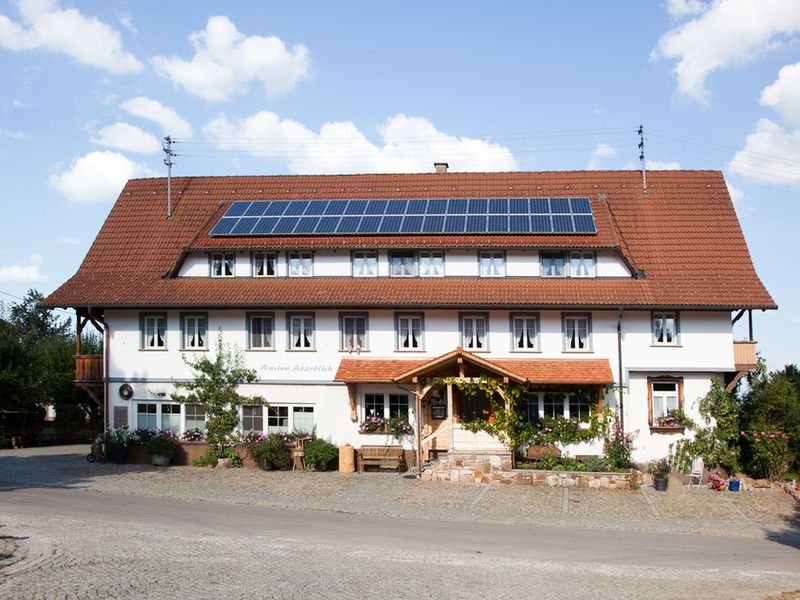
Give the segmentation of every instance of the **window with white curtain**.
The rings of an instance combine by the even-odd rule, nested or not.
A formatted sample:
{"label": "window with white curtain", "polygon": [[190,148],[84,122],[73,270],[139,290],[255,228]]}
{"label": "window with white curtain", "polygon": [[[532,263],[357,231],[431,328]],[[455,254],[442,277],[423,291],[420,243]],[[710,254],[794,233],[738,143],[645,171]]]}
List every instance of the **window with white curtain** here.
{"label": "window with white curtain", "polygon": [[291,350],[310,350],[314,349],[314,318],[313,314],[292,314],[287,317],[288,325],[289,341],[288,348]]}
{"label": "window with white curtain", "polygon": [[207,314],[186,314],[182,315],[183,321],[183,344],[182,348],[185,350],[202,350],[207,348],[207,341],[208,319]]}
{"label": "window with white curtain", "polygon": [[431,251],[419,251],[419,272],[421,277],[444,277],[444,252],[435,250]]}
{"label": "window with white curtain", "polygon": [[397,314],[397,350],[424,350],[423,333],[423,318],[421,314]]}
{"label": "window with white curtain", "polygon": [[141,314],[140,320],[142,329],[141,334],[141,347],[144,349],[166,349],[166,330],[167,318],[165,313],[149,314]]}
{"label": "window with white curtain", "polygon": [[661,345],[675,345],[678,343],[677,336],[677,313],[673,312],[654,312],[652,317],[653,319],[653,336],[654,344]]}
{"label": "window with white curtain", "polygon": [[235,255],[232,253],[213,253],[211,256],[211,277],[234,277],[235,259]]}
{"label": "window with white curtain", "polygon": [[153,403],[137,403],[137,428],[153,431],[157,431],[157,404]]}
{"label": "window with white curtain", "polygon": [[537,317],[534,315],[512,315],[512,337],[513,335],[512,348],[515,351],[534,351],[538,350],[538,334]]}
{"label": "window with white curtain", "polygon": [[274,349],[274,318],[272,314],[252,314],[248,316],[249,344],[249,348],[256,350],[269,350]]}
{"label": "window with white curtain", "polygon": [[566,262],[564,252],[541,252],[541,273],[543,277],[566,277]]}
{"label": "window with white curtain", "polygon": [[174,433],[180,434],[181,430],[181,404],[161,404],[161,430],[168,429]]}
{"label": "window with white curtain", "polygon": [[356,277],[377,277],[378,273],[378,257],[376,251],[354,251],[352,256],[353,276]]}
{"label": "window with white curtain", "polygon": [[569,275],[572,277],[595,277],[595,256],[593,252],[570,252],[570,264]]}
{"label": "window with white curtain", "polygon": [[395,251],[390,254],[389,260],[390,262],[390,275],[393,277],[412,277],[416,276],[416,254],[412,251]]}
{"label": "window with white curtain", "polygon": [[653,381],[651,384],[652,412],[653,422],[656,422],[659,418],[668,416],[669,411],[679,408],[679,390],[677,381]]}
{"label": "window with white curtain", "polygon": [[288,273],[290,277],[311,277],[313,273],[313,256],[311,252],[305,251],[307,252],[288,252]]}
{"label": "window with white curtain", "polygon": [[481,277],[505,277],[505,253],[501,251],[481,251],[479,255],[480,273]]}
{"label": "window with white curtain", "polygon": [[353,314],[343,314],[340,316],[341,326],[341,350],[363,350],[367,349],[367,316],[362,314],[355,315]]}
{"label": "window with white curtain", "polygon": [[563,328],[565,337],[564,344],[565,351],[591,351],[590,338],[590,320],[588,315],[565,315],[563,318]]}
{"label": "window with white curtain", "polygon": [[488,349],[487,332],[487,317],[484,315],[464,315],[461,317],[462,333],[462,348],[470,350],[484,350]]}
{"label": "window with white curtain", "polygon": [[274,253],[268,253],[258,252],[253,254],[253,277],[274,277],[277,273],[277,255]]}

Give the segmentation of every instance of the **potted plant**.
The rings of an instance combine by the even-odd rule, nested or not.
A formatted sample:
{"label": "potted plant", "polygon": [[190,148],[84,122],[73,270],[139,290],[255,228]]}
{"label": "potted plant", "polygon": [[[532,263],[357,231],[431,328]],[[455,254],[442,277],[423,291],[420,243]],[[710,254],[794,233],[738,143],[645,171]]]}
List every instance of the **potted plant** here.
{"label": "potted plant", "polygon": [[671,470],[671,466],[666,458],[651,461],[648,465],[648,472],[653,476],[654,486],[656,491],[666,491],[668,484],[668,477]]}
{"label": "potted plant", "polygon": [[100,447],[104,448],[105,454],[108,460],[112,460],[118,464],[127,464],[127,447],[132,436],[131,432],[128,430],[127,425],[123,427],[108,429],[102,433],[96,438],[95,443]]}
{"label": "potted plant", "polygon": [[147,441],[146,448],[147,452],[151,455],[151,463],[156,466],[168,466],[177,451],[178,443],[174,434],[168,430],[164,430],[153,436]]}

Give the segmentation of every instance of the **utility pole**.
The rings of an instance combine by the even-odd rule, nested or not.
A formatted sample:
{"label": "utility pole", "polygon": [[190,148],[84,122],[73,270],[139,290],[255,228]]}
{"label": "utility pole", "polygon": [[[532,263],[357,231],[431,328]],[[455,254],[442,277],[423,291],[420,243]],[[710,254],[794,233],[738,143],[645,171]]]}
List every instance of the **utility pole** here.
{"label": "utility pole", "polygon": [[643,125],[640,125],[637,131],[639,138],[639,142],[638,147],[640,151],[639,158],[641,163],[641,167],[643,184],[643,192],[645,196],[647,193],[646,174],[644,144]]}
{"label": "utility pole", "polygon": [[176,156],[172,150],[173,139],[168,135],[164,137],[162,149],[165,154],[164,163],[167,167],[168,200],[168,212],[167,217],[171,219],[172,215],[171,188],[171,169],[173,165],[173,157]]}

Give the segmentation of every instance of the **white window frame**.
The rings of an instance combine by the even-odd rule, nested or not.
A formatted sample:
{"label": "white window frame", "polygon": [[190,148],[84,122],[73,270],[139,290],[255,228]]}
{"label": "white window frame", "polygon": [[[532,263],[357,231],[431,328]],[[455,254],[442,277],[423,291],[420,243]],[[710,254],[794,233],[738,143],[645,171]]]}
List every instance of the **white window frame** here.
{"label": "white window frame", "polygon": [[236,258],[235,253],[231,252],[218,252],[216,253],[211,253],[209,265],[210,267],[210,274],[212,278],[230,278],[235,276]]}
{"label": "white window frame", "polygon": [[[144,428],[154,432],[158,430],[159,416],[158,403],[152,402],[136,402],[136,429],[143,428],[142,424],[140,422],[140,415],[147,415],[147,424]],[[148,407],[146,412],[141,412],[139,408],[143,406]],[[152,417],[152,429],[149,422]],[[150,411],[151,407],[155,409],[154,411]]]}
{"label": "white window frame", "polygon": [[[577,392],[571,391],[541,391],[535,390],[528,393],[525,399],[526,403],[530,398],[530,406],[526,406],[526,409],[535,407],[536,414],[540,422],[544,417],[553,418],[549,415],[545,415],[545,395],[557,396],[561,396],[561,401],[553,404],[561,406],[561,416],[568,419],[575,417],[572,413],[570,405],[570,400],[572,396],[577,394]],[[593,400],[589,396],[588,400],[589,418],[591,415]],[[588,419],[582,422],[586,422],[590,419]],[[578,416],[580,420],[580,413]]]}
{"label": "white window frame", "polygon": [[[265,278],[277,277],[278,269],[278,255],[274,252],[254,252],[252,255],[252,277]],[[262,273],[258,273],[258,263],[261,262]],[[268,273],[270,263],[272,267],[273,274]]]}
{"label": "white window frame", "polygon": [[[181,429],[183,421],[183,406],[179,403],[173,403],[165,402],[160,404],[158,411],[159,413],[159,424],[161,425],[160,430],[168,429],[177,435],[180,435],[182,431]],[[177,427],[165,427],[165,416],[168,415],[170,419],[174,419],[174,416],[177,415]],[[176,408],[178,412],[173,412]]]}
{"label": "white window frame", "polygon": [[[296,405],[291,407],[292,408],[290,412],[291,416],[291,432],[302,432],[312,434],[316,425],[315,416],[315,407],[311,405]],[[297,414],[302,414],[304,415],[311,414],[311,427],[300,429],[296,417]]]}
{"label": "white window frame", "polygon": [[[649,409],[651,420],[650,425],[655,427],[659,418],[667,416],[670,409],[683,408],[682,387],[682,382],[681,378],[661,376],[663,377],[648,378]],[[656,408],[657,398],[663,407],[663,412],[656,414]],[[673,390],[656,390],[656,385],[665,386],[671,386]],[[669,406],[669,400],[674,397],[674,406]]]}
{"label": "white window frame", "polygon": [[[582,313],[566,313],[562,315],[562,328],[563,350],[565,352],[580,353],[593,351],[592,338],[592,320],[590,314]],[[580,325],[581,322],[585,323],[586,336],[584,348],[574,348],[570,347],[570,338],[569,334],[570,328],[570,321],[574,321],[573,328],[576,338],[576,345],[579,341]]]}
{"label": "white window frame", "polygon": [[[254,312],[250,313],[246,313],[247,345],[247,350],[260,351],[275,351],[276,330],[275,325],[275,318],[274,313],[268,312]],[[262,344],[258,345],[253,342],[256,341],[253,324],[255,320],[269,321],[269,345]],[[260,334],[262,343],[266,335],[262,326],[262,330]]]}
{"label": "white window frame", "polygon": [[[432,278],[445,276],[445,253],[441,250],[422,250],[418,252],[418,268],[420,277],[428,277]],[[439,267],[438,272],[434,272],[434,267],[438,264]]]}
{"label": "white window frame", "polygon": [[[397,351],[404,352],[420,352],[425,350],[425,332],[424,313],[395,313],[395,347]],[[417,347],[410,346],[405,348],[403,332],[405,329],[407,338],[410,344],[413,339],[413,325],[415,320],[419,322],[417,341]]]}
{"label": "white window frame", "polygon": [[[181,351],[203,351],[208,350],[209,327],[208,326],[208,313],[180,313],[181,323]],[[196,331],[194,345],[191,345],[190,332],[192,330]],[[200,335],[202,331],[204,335]]]}
{"label": "white window frame", "polygon": [[[391,277],[404,278],[416,277],[418,273],[418,258],[416,252],[404,250],[397,250],[389,252],[389,272]],[[400,271],[395,271],[395,260],[402,257],[403,261],[399,263],[402,267]],[[407,272],[407,259],[411,259],[411,272]]]}
{"label": "white window frame", "polygon": [[[520,353],[531,352],[540,352],[540,317],[538,313],[510,313],[510,320],[511,344],[511,351]],[[521,349],[518,345],[517,324],[521,321],[521,333],[526,334],[529,332],[529,327],[532,320],[533,324],[533,344],[530,348],[526,346]]]}
{"label": "white window frame", "polygon": [[[185,405],[185,408],[183,418],[183,424],[184,430],[192,429],[195,427],[201,431],[205,432],[206,426],[206,415],[202,405],[197,403],[190,403]],[[190,420],[193,422],[201,423],[201,426],[196,425],[190,428],[189,423]],[[199,418],[198,414],[202,415],[202,423]],[[193,414],[191,419],[189,413]]]}
{"label": "white window frame", "polygon": [[[167,350],[167,314],[163,312],[157,313],[140,313],[140,350]],[[153,335],[153,344],[148,344],[148,329],[152,326]],[[163,343],[158,344],[159,337]]]}
{"label": "white window frame", "polygon": [[[376,405],[375,408],[380,410],[374,415],[388,420],[390,418],[398,414],[404,414],[406,415],[406,419],[410,424],[412,407],[410,394],[394,391],[387,392],[365,392],[362,396],[363,419],[372,416],[367,406],[369,401],[370,404]],[[406,409],[404,413],[397,410],[397,408],[401,403],[397,400],[403,396],[405,399],[405,405]]]}
{"label": "white window frame", "polygon": [[379,268],[378,263],[378,252],[374,250],[356,250],[352,252],[352,277],[377,277]]}
{"label": "white window frame", "polygon": [[[485,352],[489,351],[489,317],[488,313],[461,313],[459,317],[461,340],[461,347],[472,352]],[[477,347],[474,345],[469,345],[467,336],[474,337],[474,344],[478,343],[479,320],[481,321],[484,334],[484,340],[483,347]]]}
{"label": "white window frame", "polygon": [[[291,414],[288,405],[271,405],[267,408],[266,419],[266,432],[267,434],[279,432],[290,433],[292,432]],[[280,423],[284,418],[286,421],[286,426],[280,425]],[[276,420],[279,422],[276,426],[271,423]]]}
{"label": "white window frame", "polygon": [[[567,277],[569,262],[567,254],[562,251],[540,251],[540,270],[542,277],[551,278],[563,278]],[[551,274],[548,271],[553,269],[547,269],[547,261],[552,261],[558,258],[562,260],[563,264],[561,273]],[[555,261],[551,265],[556,266]]]}
{"label": "white window frame", "polygon": [[287,272],[289,277],[313,277],[313,252],[309,251],[291,251],[287,253]]}
{"label": "white window frame", "polygon": [[[569,261],[568,276],[578,278],[591,278],[596,277],[596,256],[594,252],[584,251],[571,251],[569,254]],[[575,261],[579,262],[577,268],[575,266]]]}
{"label": "white window frame", "polygon": [[498,278],[506,276],[506,256],[504,251],[498,250],[482,250],[478,252],[479,272],[480,277],[489,278]]}
{"label": "white window frame", "polygon": [[[264,426],[265,424],[265,414],[263,405],[243,405],[241,409],[240,423],[243,434],[252,431],[262,434],[265,432]],[[261,412],[260,416],[255,414],[247,416],[251,423],[252,424],[258,424],[254,421],[260,418],[261,422],[260,428],[250,427],[245,427],[245,412],[253,411],[257,411],[259,408]]]}
{"label": "white window frame", "polygon": [[[653,311],[651,315],[652,344],[656,346],[680,346],[679,335],[680,331],[679,324],[679,313],[676,311]],[[663,320],[671,318],[673,322],[672,341],[666,341],[666,333],[662,326],[662,337],[665,338],[660,341],[656,324],[659,317]]]}
{"label": "white window frame", "polygon": [[[365,351],[369,349],[369,319],[367,313],[340,313],[339,317],[340,325],[340,350],[347,351]],[[363,344],[358,344],[358,321],[363,322]]]}
{"label": "white window frame", "polygon": [[[287,323],[287,351],[314,351],[316,347],[315,313],[287,313],[286,317]],[[294,325],[296,321],[299,325],[301,337],[307,337],[310,345],[308,346],[294,346]],[[310,332],[307,332],[306,327],[307,322],[310,323]]]}

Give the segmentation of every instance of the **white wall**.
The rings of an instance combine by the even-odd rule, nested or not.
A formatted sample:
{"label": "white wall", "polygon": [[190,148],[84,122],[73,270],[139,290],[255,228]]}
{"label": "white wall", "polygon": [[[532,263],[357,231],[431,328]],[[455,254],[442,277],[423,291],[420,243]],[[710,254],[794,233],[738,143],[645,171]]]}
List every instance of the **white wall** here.
{"label": "white wall", "polygon": [[187,256],[179,271],[178,276],[181,277],[210,277],[209,258],[207,254],[194,253]]}

